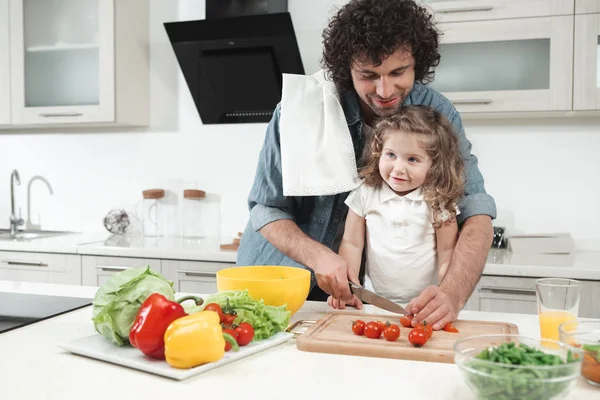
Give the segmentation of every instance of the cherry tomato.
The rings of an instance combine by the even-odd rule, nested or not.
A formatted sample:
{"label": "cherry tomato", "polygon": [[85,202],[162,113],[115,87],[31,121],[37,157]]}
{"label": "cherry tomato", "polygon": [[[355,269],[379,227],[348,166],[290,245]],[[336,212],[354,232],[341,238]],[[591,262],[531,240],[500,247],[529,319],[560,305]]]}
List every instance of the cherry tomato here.
{"label": "cherry tomato", "polygon": [[224,313],[222,318],[221,321],[222,324],[228,327],[233,325],[234,320],[236,319],[237,315],[235,315]]}
{"label": "cherry tomato", "polygon": [[380,337],[382,332],[377,322],[371,321],[366,324],[364,330],[364,335],[368,337],[369,338],[373,338],[375,339]]}
{"label": "cherry tomato", "polygon": [[219,316],[220,321],[222,322],[223,318],[223,313],[222,309],[218,304],[214,303],[209,303],[204,307],[204,311],[212,311],[216,312]]}
{"label": "cherry tomato", "polygon": [[[223,329],[223,333],[226,333],[232,336],[237,342],[238,340],[238,334],[235,330],[230,328],[225,328],[227,329]],[[232,347],[232,345],[228,342],[226,340],[225,345],[225,351],[229,351]]]}
{"label": "cherry tomato", "polygon": [[454,333],[458,333],[459,331],[451,324],[453,323],[449,323],[445,325],[443,329],[444,331]]}
{"label": "cherry tomato", "polygon": [[376,322],[377,324],[382,332],[383,332],[383,331],[389,324],[389,322],[377,321]]}
{"label": "cherry tomato", "polygon": [[240,346],[244,346],[248,344],[253,340],[254,334],[254,330],[250,323],[242,322],[234,329],[237,334],[236,340]]}
{"label": "cherry tomato", "polygon": [[398,325],[394,324],[390,324],[390,325],[386,327],[383,331],[383,335],[387,341],[396,341],[400,335],[400,329]]}
{"label": "cherry tomato", "polygon": [[408,339],[411,344],[415,347],[419,347],[423,346],[427,342],[427,338],[426,334],[424,330],[420,328],[415,328],[410,331],[410,332],[408,336]]}
{"label": "cherry tomato", "polygon": [[352,330],[355,334],[360,336],[364,334],[365,325],[366,325],[364,321],[360,320],[357,320],[353,322],[352,326]]}
{"label": "cherry tomato", "polygon": [[412,324],[412,318],[414,317],[410,316],[406,317],[407,316],[404,316],[400,318],[400,324],[404,327],[412,327],[411,322]]}
{"label": "cherry tomato", "polygon": [[426,335],[428,341],[430,339],[433,333],[433,330],[432,325],[426,323],[428,322],[425,321],[420,322],[422,323],[416,324],[418,325],[414,328],[418,328],[423,329]]}

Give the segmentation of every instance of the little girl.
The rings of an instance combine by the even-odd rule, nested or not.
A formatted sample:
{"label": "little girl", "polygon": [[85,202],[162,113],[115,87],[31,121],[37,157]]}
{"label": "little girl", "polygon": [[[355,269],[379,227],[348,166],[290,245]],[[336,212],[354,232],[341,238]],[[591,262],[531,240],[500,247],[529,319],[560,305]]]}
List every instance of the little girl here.
{"label": "little girl", "polygon": [[[458,235],[456,216],[459,212],[457,203],[464,193],[463,161],[459,152],[457,138],[450,123],[443,115],[428,107],[412,105],[403,107],[398,114],[380,119],[374,128],[364,166],[359,173],[364,182],[349,194],[345,202],[349,207],[339,254],[348,263],[348,277],[357,284],[363,249],[366,244],[365,288],[398,303],[407,303],[429,285],[441,283],[449,265]],[[345,303],[330,296],[327,303],[334,308],[345,308]],[[358,306],[361,302],[355,298],[349,305]]]}

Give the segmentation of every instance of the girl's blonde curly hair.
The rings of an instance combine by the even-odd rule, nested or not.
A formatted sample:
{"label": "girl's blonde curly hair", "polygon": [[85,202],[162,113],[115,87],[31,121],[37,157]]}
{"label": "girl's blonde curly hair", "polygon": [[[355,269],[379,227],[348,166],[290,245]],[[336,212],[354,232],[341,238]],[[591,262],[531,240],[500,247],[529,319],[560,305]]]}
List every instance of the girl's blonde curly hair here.
{"label": "girl's blonde curly hair", "polygon": [[432,162],[425,181],[422,187],[424,198],[428,203],[433,211],[434,227],[438,228],[443,224],[444,209],[450,213],[449,221],[455,220],[457,203],[464,194],[464,162],[460,154],[457,137],[451,124],[445,116],[429,107],[418,105],[403,106],[397,114],[379,119],[376,123],[364,164],[359,173],[365,184],[376,186],[384,183],[379,168],[379,163],[385,141],[389,135],[401,133],[418,135],[419,140]]}

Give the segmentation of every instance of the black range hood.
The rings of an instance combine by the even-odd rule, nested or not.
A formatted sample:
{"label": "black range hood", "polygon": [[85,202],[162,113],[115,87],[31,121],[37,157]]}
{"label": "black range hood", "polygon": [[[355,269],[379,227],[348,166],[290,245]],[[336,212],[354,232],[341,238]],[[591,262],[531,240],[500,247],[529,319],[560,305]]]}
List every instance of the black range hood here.
{"label": "black range hood", "polygon": [[287,1],[275,0],[206,0],[206,20],[164,23],[165,28],[176,57],[203,123],[210,124],[268,122],[271,118],[274,108],[281,99],[282,73],[305,74],[291,18],[287,10]]}

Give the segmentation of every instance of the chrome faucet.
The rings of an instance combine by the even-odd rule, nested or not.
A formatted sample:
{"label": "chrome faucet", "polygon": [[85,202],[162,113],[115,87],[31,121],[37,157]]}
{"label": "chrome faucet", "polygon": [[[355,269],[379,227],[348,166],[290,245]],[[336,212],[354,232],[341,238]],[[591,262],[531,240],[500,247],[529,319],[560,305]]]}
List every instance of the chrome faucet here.
{"label": "chrome faucet", "polygon": [[11,177],[11,205],[10,228],[10,236],[16,236],[17,232],[17,227],[23,225],[25,221],[21,218],[17,218],[15,213],[14,198],[14,185],[15,179],[18,185],[21,184],[19,175],[17,170],[13,170]]}

